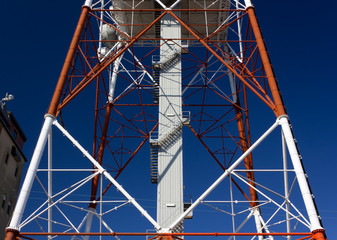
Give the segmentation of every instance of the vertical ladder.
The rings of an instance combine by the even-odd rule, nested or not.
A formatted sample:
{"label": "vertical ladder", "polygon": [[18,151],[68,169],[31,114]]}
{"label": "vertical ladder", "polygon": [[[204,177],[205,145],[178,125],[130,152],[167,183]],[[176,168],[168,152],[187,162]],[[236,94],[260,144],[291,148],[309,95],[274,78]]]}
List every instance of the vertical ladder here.
{"label": "vertical ladder", "polygon": [[153,184],[157,184],[158,182],[158,155],[159,147],[161,147],[157,144],[150,144],[150,160],[151,178],[151,183]]}
{"label": "vertical ladder", "polygon": [[158,102],[159,104],[159,84],[160,70],[160,66],[159,62],[158,62],[153,59],[152,66],[153,72],[152,70],[153,84],[153,102],[157,104]]}

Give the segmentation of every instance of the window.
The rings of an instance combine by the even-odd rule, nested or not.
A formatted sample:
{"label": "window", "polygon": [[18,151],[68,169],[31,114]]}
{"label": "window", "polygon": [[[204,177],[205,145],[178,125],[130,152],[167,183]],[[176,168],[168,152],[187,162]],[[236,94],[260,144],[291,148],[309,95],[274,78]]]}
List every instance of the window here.
{"label": "window", "polygon": [[17,147],[13,146],[12,147],[11,153],[15,160],[15,161],[20,162],[21,160],[20,154],[18,153],[16,148]]}
{"label": "window", "polygon": [[7,214],[10,214],[11,210],[11,201],[8,202],[7,210]]}
{"label": "window", "polygon": [[5,206],[6,196],[4,194],[2,203],[1,205],[3,209]]}
{"label": "window", "polygon": [[9,163],[8,162],[9,157],[9,153],[6,153],[5,160],[5,164]]}
{"label": "window", "polygon": [[17,165],[15,171],[14,176],[16,177],[18,173],[18,167]]}
{"label": "window", "polygon": [[17,140],[17,133],[16,129],[14,129],[13,134],[14,139]]}

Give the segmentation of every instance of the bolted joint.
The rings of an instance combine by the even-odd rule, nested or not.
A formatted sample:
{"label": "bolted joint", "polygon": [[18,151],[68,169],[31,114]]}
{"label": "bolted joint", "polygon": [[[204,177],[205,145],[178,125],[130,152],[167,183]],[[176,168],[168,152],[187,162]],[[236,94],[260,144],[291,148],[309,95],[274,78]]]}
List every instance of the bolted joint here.
{"label": "bolted joint", "polygon": [[325,230],[323,229],[317,229],[313,231],[312,232],[312,239],[315,240],[327,240],[327,238],[325,234]]}
{"label": "bolted joint", "polygon": [[14,229],[8,228],[7,227],[6,232],[5,240],[16,240],[19,234],[19,231]]}
{"label": "bolted joint", "polygon": [[289,116],[285,114],[286,115],[281,115],[278,117],[277,118],[278,122],[279,121],[283,118],[287,118],[285,119],[289,120]]}
{"label": "bolted joint", "polygon": [[247,0],[243,1],[245,2],[246,9],[250,8],[254,8],[253,4],[252,4],[251,0]]}
{"label": "bolted joint", "polygon": [[91,201],[88,207],[88,209],[96,209],[97,205],[97,202],[94,200],[92,203]]}
{"label": "bolted joint", "polygon": [[44,115],[45,120],[47,117],[49,117],[55,120],[57,118],[53,115],[48,113]]}
{"label": "bolted joint", "polygon": [[159,231],[159,233],[171,233],[172,231],[168,228],[161,228]]}
{"label": "bolted joint", "polygon": [[158,238],[161,240],[172,240],[172,236],[162,236]]}
{"label": "bolted joint", "polygon": [[86,0],[83,6],[81,7],[83,8],[87,7],[87,8],[91,9],[92,5],[92,0]]}

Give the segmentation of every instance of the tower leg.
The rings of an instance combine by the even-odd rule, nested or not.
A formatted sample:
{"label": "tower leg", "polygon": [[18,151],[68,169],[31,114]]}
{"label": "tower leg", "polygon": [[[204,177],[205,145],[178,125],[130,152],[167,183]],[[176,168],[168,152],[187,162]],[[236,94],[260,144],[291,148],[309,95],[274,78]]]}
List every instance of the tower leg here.
{"label": "tower leg", "polygon": [[[94,208],[90,208],[87,210],[89,210],[86,221],[85,229],[85,233],[89,233],[91,232],[92,222],[93,216],[96,210]],[[90,239],[89,238],[89,236],[84,236],[86,237],[82,237],[86,240]]]}
{"label": "tower leg", "polygon": [[[259,218],[260,215],[259,210],[260,209],[254,209],[252,210],[253,212],[254,217],[255,221],[256,227],[258,233],[262,233],[263,231],[263,226]],[[258,238],[259,240],[263,240],[264,238],[264,236],[258,236]]]}
{"label": "tower leg", "polygon": [[[287,162],[287,152],[285,139],[281,129],[282,139],[282,150],[283,160],[284,178],[284,188],[286,203],[286,211],[287,209],[286,215],[286,219],[287,233],[290,233],[291,231],[290,220],[290,216],[289,211],[290,213],[289,195],[288,173],[287,170],[288,169]],[[291,238],[291,236],[287,236],[287,239],[290,240]]]}
{"label": "tower leg", "polygon": [[271,64],[260,28],[256,17],[254,8],[250,1],[251,0],[246,0],[246,10],[249,16],[249,19],[254,33],[261,58],[262,63],[267,77],[271,93],[275,104],[275,108],[274,111],[277,117],[282,116],[280,115],[285,115],[286,113],[281,96],[279,90],[273,70]]}
{"label": "tower leg", "polygon": [[52,124],[55,118],[51,115],[47,114],[35,149],[33,154],[29,168],[28,168],[26,176],[16,204],[9,227],[7,229],[6,240],[15,239],[15,231],[19,232],[19,225],[21,221],[23,214],[33,183],[39,165],[46,143]]}
{"label": "tower leg", "polygon": [[[259,215],[260,217],[260,210],[258,206],[259,205],[258,201],[258,197],[257,193],[254,188],[255,187],[255,183],[254,172],[247,171],[247,176],[249,180],[249,189],[252,203],[251,201],[250,206],[255,209],[253,210],[255,219],[256,227],[258,232],[263,232],[265,231],[263,225],[260,220]],[[239,132],[240,140],[241,147],[243,152],[246,152],[248,148],[248,139],[246,135],[245,126],[244,126],[242,113],[238,106],[236,106],[240,104],[238,100],[234,106],[234,107],[236,114],[237,123]],[[252,154],[248,154],[244,161],[246,170],[251,170],[253,169],[253,165]],[[264,236],[259,236],[258,239],[260,240],[264,239]]]}
{"label": "tower leg", "polygon": [[[52,128],[50,128],[48,135],[48,206],[50,207],[48,210],[48,232],[52,232],[52,224],[53,226],[52,219],[52,207],[51,209],[52,201],[52,176],[52,170],[51,172],[52,166]],[[51,240],[52,238],[51,234],[50,236],[49,234],[48,239]]]}
{"label": "tower leg", "polygon": [[325,232],[322,228],[321,230],[317,230],[312,232],[313,234],[313,236],[312,236],[314,240],[325,240],[327,239],[325,235]]}
{"label": "tower leg", "polygon": [[5,240],[16,240],[17,237],[19,233],[20,232],[12,229],[6,229],[6,233]]}
{"label": "tower leg", "polygon": [[87,16],[90,10],[90,7],[86,4],[90,4],[91,0],[87,0],[85,4],[82,9],[82,12],[78,23],[73,37],[62,69],[59,78],[56,88],[54,92],[48,112],[48,113],[53,115],[56,116],[57,112],[57,108],[61,98],[66,81],[67,80],[69,71],[71,67],[72,61],[74,57],[81,35],[82,31],[84,27]]}
{"label": "tower leg", "polygon": [[311,231],[313,232],[319,230],[323,230],[318,215],[309,185],[300,159],[299,155],[290,126],[287,116],[280,116],[279,120],[284,136],[292,162],[296,175],[300,188],[305,205],[309,218],[311,225]]}
{"label": "tower leg", "polygon": [[36,173],[38,167],[41,159],[52,124],[55,118],[57,112],[57,108],[62,92],[71,64],[76,48],[80,38],[81,33],[91,5],[92,0],[86,0],[82,8],[82,11],[79,22],[76,29],[62,70],[60,76],[54,95],[52,99],[48,113],[45,117],[45,120],[35,149],[22,187],[9,226],[6,230],[6,239],[9,240],[15,239],[19,231],[19,225],[21,221],[23,214],[30,192]]}

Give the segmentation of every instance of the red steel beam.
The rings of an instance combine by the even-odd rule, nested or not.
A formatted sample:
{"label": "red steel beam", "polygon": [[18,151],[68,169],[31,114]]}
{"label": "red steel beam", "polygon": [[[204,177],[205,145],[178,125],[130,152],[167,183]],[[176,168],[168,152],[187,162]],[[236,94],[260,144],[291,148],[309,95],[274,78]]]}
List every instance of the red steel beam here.
{"label": "red steel beam", "polygon": [[[249,148],[248,141],[246,134],[242,112],[240,109],[234,106],[237,122],[239,132],[240,140],[240,144],[242,148],[242,152],[245,153],[248,149]],[[249,180],[249,190],[252,202],[250,202],[251,207],[255,207],[255,206],[259,205],[258,200],[257,192],[256,191],[253,187],[255,186],[255,181],[254,172],[248,171],[247,171],[247,177]],[[253,169],[253,165],[252,154],[251,152],[244,160],[244,164],[246,169],[249,170]]]}
{"label": "red steel beam", "polygon": [[245,11],[247,11],[249,18],[255,37],[257,45],[258,46],[261,58],[266,74],[275,105],[275,113],[277,117],[283,115],[287,114],[286,113],[282,99],[280,93],[274,73],[271,64],[266,47],[264,42],[258,22],[255,13],[254,7],[250,7]]}
{"label": "red steel beam", "polygon": [[[222,169],[224,171],[226,171],[227,167],[222,165],[215,155],[214,154],[209,148],[206,144],[196,132],[192,127],[191,125],[188,125],[191,130],[195,136],[196,136],[213,158],[218,164]],[[234,184],[235,184],[238,189],[246,199],[247,201],[251,201],[251,200],[242,189],[236,182],[233,178],[232,180]]]}
{"label": "red steel beam", "polygon": [[[142,30],[134,37],[117,53],[111,58],[106,60],[101,63],[96,65],[93,69],[93,70],[89,72],[79,84],[74,88],[72,93],[66,97],[62,103],[58,106],[58,110],[60,110],[65,106],[75,97],[88,85],[102,72],[113,62],[128,49],[143,35],[158,21],[165,15],[167,14],[167,11],[164,11],[159,17],[152,22],[145,28]],[[60,94],[61,96],[62,92],[62,90]],[[59,103],[59,98],[58,101]]]}
{"label": "red steel beam", "polygon": [[[182,12],[243,12],[246,10],[234,9],[172,9],[169,11]],[[96,12],[96,11],[98,12],[102,11],[107,12],[105,11],[116,12],[150,12],[159,11],[161,12],[165,10],[163,9],[94,9],[91,11]]]}
{"label": "red steel beam", "polygon": [[[110,10],[113,11],[163,11],[163,13],[145,29],[129,42],[129,44],[105,64],[105,67],[110,64],[125,51],[163,16],[168,12],[178,21],[201,43],[211,52],[230,70],[249,88],[270,107],[273,109],[275,106],[276,115],[279,116],[285,114],[285,109],[269,59],[268,55],[255,14],[253,7],[247,9],[247,13],[248,13],[265,70],[275,105],[269,102],[253,88],[233,69],[211,48],[207,45],[205,41],[199,37],[171,11],[167,11],[162,9],[153,9],[149,10],[143,9]],[[300,233],[216,233],[218,232],[210,233],[35,233],[23,232],[18,235],[22,237],[27,236],[44,236],[48,235],[71,236],[144,236],[150,236],[167,237],[171,238],[174,236],[236,236],[305,236],[320,240],[326,239],[323,231],[315,231],[311,233],[304,232]],[[65,83],[68,77],[69,70],[83,29],[84,23],[90,10],[88,7],[83,7],[81,15],[77,26],[67,55],[49,108],[48,113],[55,116],[57,114],[57,110]],[[101,68],[75,93],[75,96],[79,92],[106,68]],[[232,11],[234,10],[204,9],[181,9],[176,11]],[[67,104],[74,97],[74,95],[61,104],[60,108]],[[10,230],[9,232],[8,230],[6,238],[8,237],[12,239]],[[96,12],[101,10],[92,10]]]}
{"label": "red steel beam", "polygon": [[164,236],[172,236],[170,237],[177,236],[212,236],[216,237],[221,236],[311,236],[313,237],[316,233],[305,232],[291,233],[221,233],[217,232],[203,233],[188,233],[184,232],[180,233],[129,233],[124,232],[102,233],[72,233],[66,232],[68,233],[58,232],[51,233],[45,232],[24,232],[19,234],[21,237],[26,235],[29,236],[45,236],[49,235],[68,236],[159,236],[157,237]]}
{"label": "red steel beam", "polygon": [[181,25],[195,37],[197,41],[198,41],[208,50],[222,63],[241,81],[266,104],[273,110],[275,110],[275,106],[273,102],[270,102],[264,97],[253,87],[234,69],[225,61],[223,60],[221,56],[209,46],[208,47],[207,41],[206,41],[198,36],[195,32],[190,29],[187,24],[186,24],[178,17],[171,11],[168,11]]}
{"label": "red steel beam", "polygon": [[81,15],[79,20],[68,51],[64,64],[59,77],[57,85],[52,98],[48,112],[48,114],[50,114],[54,116],[56,116],[57,112],[57,108],[61,98],[63,92],[64,86],[68,77],[68,74],[78,45],[84,25],[86,19],[90,10],[90,8],[86,6],[83,6]]}
{"label": "red steel beam", "polygon": [[[83,6],[81,14],[76,28],[69,48],[66,58],[59,77],[49,108],[47,113],[56,116],[57,112],[57,108],[61,98],[71,65],[73,59],[76,51],[76,49],[80,39],[82,31],[90,9],[88,6]],[[12,240],[16,239],[19,233],[17,230],[7,229],[6,232],[5,240]]]}
{"label": "red steel beam", "polygon": [[[179,40],[197,40],[194,38],[173,38],[175,39],[169,38],[140,38],[137,40],[141,41],[140,40],[146,41],[147,40],[162,40],[166,41]],[[240,40],[242,41],[236,40],[212,40],[212,42],[220,42],[237,43],[239,42],[244,43],[249,43],[253,42],[255,43],[257,41],[251,40]],[[120,40],[80,40],[80,42],[117,42]],[[131,24],[129,25],[125,25],[128,26],[147,26],[147,24]],[[190,24],[190,26],[195,26],[191,24]]]}
{"label": "red steel beam", "polygon": [[[114,178],[115,179],[117,179],[123,171],[131,161],[133,158],[138,152],[148,139],[149,137],[149,135],[147,135],[147,136],[138,147],[130,157],[126,163],[120,168],[117,174]],[[107,187],[103,190],[102,195],[104,195],[112,185],[112,183],[109,183]],[[149,133],[150,135],[158,126],[158,122]],[[96,199],[97,203],[100,199],[100,197]]]}
{"label": "red steel beam", "polygon": [[[103,127],[102,132],[101,141],[99,147],[97,162],[101,165],[103,160],[104,152],[106,144],[106,139],[109,126],[111,110],[111,105],[108,105],[106,109],[106,110]],[[92,181],[91,195],[90,199],[91,203],[89,205],[90,208],[96,208],[97,203],[93,203],[96,198],[96,197],[98,186],[100,176],[98,175],[96,175]]]}

